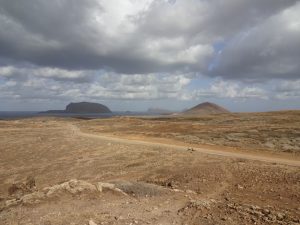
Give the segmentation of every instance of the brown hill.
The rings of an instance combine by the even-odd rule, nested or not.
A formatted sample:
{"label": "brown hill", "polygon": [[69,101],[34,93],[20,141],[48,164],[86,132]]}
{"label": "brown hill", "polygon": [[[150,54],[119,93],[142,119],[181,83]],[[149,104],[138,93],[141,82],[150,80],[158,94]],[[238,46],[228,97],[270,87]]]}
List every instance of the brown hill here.
{"label": "brown hill", "polygon": [[84,102],[81,102],[77,103],[71,103],[66,106],[65,112],[70,113],[111,113],[111,111],[107,106],[97,103]]}
{"label": "brown hill", "polygon": [[79,103],[71,103],[67,105],[65,110],[51,110],[40,112],[38,113],[53,114],[69,113],[80,114],[99,113],[112,113],[110,109],[106,106],[98,103],[82,102],[77,102]]}
{"label": "brown hill", "polygon": [[208,102],[203,102],[205,103],[198,104],[198,105],[187,110],[182,113],[185,114],[196,114],[203,115],[214,114],[231,113],[228,110],[216,104]]}

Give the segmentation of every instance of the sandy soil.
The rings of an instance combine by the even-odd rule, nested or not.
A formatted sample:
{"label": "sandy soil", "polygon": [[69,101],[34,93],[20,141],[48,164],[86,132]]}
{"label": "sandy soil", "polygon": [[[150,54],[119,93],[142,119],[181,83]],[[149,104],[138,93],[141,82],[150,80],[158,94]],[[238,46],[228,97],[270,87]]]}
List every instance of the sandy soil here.
{"label": "sandy soil", "polygon": [[133,117],[108,119],[104,120],[95,120],[85,121],[78,124],[82,130],[91,133],[105,133],[115,135],[119,137],[124,136],[128,138],[137,136],[141,138],[149,137],[156,138],[164,138],[191,144],[203,146],[207,147],[214,146],[228,147],[233,149],[257,151],[282,152],[292,153],[300,155],[300,110],[296,111],[289,111],[262,113],[242,113],[228,114],[212,115],[197,117],[187,116],[152,117],[137,118]]}
{"label": "sandy soil", "polygon": [[[235,149],[223,149],[216,145],[213,149],[195,146],[191,148],[189,143],[174,139],[163,139],[169,143],[163,143],[146,135],[138,133],[136,126],[127,126],[127,132],[119,137],[116,132],[118,127],[125,127],[128,121],[141,121],[143,127],[148,120],[150,125],[160,123],[160,119],[148,119],[124,118],[105,120],[89,120],[46,118],[23,119],[25,120],[0,121],[0,224],[40,224],[44,225],[73,224],[223,224],[300,224],[300,170],[298,156],[291,153],[284,156],[267,152],[261,155],[251,149],[246,152]],[[99,181],[113,188],[98,189]],[[286,127],[289,133],[298,132],[297,127]],[[147,137],[142,140],[134,140],[134,137]],[[183,125],[188,119],[178,121]],[[125,139],[128,134],[132,134],[131,139]],[[275,125],[283,127],[282,123]],[[164,138],[166,132],[161,132]]]}

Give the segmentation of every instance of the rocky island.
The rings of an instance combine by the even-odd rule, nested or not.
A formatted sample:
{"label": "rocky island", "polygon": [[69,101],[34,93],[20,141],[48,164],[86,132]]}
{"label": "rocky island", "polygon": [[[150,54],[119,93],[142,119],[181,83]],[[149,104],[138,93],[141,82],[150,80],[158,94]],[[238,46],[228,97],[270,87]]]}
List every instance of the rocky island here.
{"label": "rocky island", "polygon": [[71,103],[67,105],[65,110],[50,110],[40,113],[74,113],[78,114],[91,113],[111,113],[111,110],[106,106],[102,104],[97,103],[83,102],[79,102],[77,103]]}

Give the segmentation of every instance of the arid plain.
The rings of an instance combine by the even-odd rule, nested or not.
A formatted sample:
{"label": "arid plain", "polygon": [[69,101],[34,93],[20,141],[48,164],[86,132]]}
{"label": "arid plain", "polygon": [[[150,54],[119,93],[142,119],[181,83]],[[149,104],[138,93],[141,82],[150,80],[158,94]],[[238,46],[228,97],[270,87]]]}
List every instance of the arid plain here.
{"label": "arid plain", "polygon": [[71,224],[75,225],[114,224],[265,224],[300,224],[300,110],[263,113],[240,113],[204,116],[121,117],[99,119],[39,117],[27,119],[9,120],[0,120],[0,224],[23,225],[27,224],[56,225]]}

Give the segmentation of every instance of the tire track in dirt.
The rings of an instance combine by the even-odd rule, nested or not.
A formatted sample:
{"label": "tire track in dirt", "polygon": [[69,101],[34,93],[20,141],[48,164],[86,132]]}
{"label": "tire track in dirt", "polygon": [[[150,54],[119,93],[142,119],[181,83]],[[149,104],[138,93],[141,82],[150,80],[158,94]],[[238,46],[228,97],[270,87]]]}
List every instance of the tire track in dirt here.
{"label": "tire track in dirt", "polygon": [[[264,156],[256,154],[247,153],[239,152],[240,153],[234,152],[229,152],[220,150],[216,150],[194,147],[193,150],[204,154],[225,157],[250,160],[259,161],[269,163],[274,163],[292,166],[300,167],[300,160],[295,160],[276,157],[268,156]],[[109,136],[105,135],[97,134],[86,133],[81,131],[77,126],[73,124],[69,124],[69,129],[71,130],[71,134],[89,138],[93,138],[105,140],[115,142],[134,145],[145,145],[151,147],[163,147],[170,148],[182,151],[186,151],[188,149],[188,145],[186,146],[169,144],[150,141],[144,140],[143,141],[139,140],[135,140]]]}

